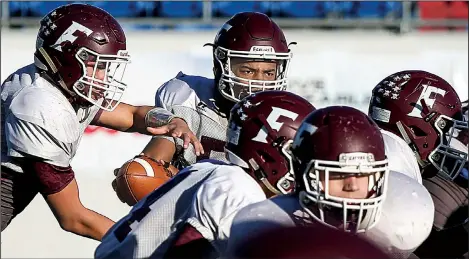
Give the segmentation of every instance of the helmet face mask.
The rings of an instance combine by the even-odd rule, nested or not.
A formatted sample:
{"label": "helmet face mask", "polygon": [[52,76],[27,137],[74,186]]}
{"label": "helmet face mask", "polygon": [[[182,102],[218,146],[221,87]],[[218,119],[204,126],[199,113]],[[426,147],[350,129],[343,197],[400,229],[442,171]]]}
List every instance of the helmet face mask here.
{"label": "helmet face mask", "polygon": [[126,50],[119,50],[117,55],[101,55],[85,48],[82,48],[77,52],[76,57],[83,69],[83,76],[79,78],[73,86],[73,89],[77,95],[91,103],[107,111],[112,111],[119,104],[124,93],[127,88],[127,84],[123,80],[127,64],[131,61]]}
{"label": "helmet face mask", "polygon": [[389,173],[388,162],[386,157],[383,137],[377,125],[365,114],[355,108],[344,106],[330,106],[312,112],[304,119],[295,136],[290,148],[296,183],[295,191],[299,196],[299,203],[311,218],[324,225],[349,232],[364,232],[374,227],[380,219],[382,207],[386,198],[387,182]]}
{"label": "helmet face mask", "polygon": [[289,171],[282,177],[278,180],[276,187],[282,194],[286,194],[290,193],[293,189],[295,184],[295,177],[294,170],[292,164],[293,163],[292,156],[290,150],[291,144],[293,143],[293,139],[291,139],[284,142],[281,147],[281,151],[283,155],[288,161],[289,167]]}
{"label": "helmet face mask", "polygon": [[[375,226],[380,219],[382,205],[386,196],[387,184],[387,180],[389,173],[387,160],[378,161],[374,161],[373,154],[357,153],[345,153],[340,155],[340,161],[313,160],[309,162],[302,179],[305,183],[305,191],[300,191],[300,205],[315,219],[325,225],[337,228],[347,232],[352,232],[356,233],[363,232]],[[362,198],[347,198],[335,195],[331,191],[331,180],[336,179],[345,178],[347,177],[362,177],[368,179],[368,187],[366,196]],[[353,156],[353,165],[346,160]],[[362,158],[359,160],[355,159],[358,157]]]}
{"label": "helmet face mask", "polygon": [[[221,77],[219,81],[219,88],[222,95],[227,99],[236,102],[253,93],[268,90],[286,90],[287,84],[287,77],[290,61],[292,57],[292,53],[276,53],[272,47],[253,46],[250,51],[236,51],[227,49],[219,46],[215,50],[215,60],[219,65],[222,68]],[[273,71],[273,78],[268,80],[251,79],[236,75],[235,71],[233,71],[233,66],[236,61],[271,63],[275,64],[275,71]]]}
{"label": "helmet face mask", "polygon": [[457,140],[458,132],[468,131],[468,122],[457,120],[441,114],[434,122],[434,128],[438,131],[439,139],[438,143],[434,150],[428,155],[428,161],[441,173],[439,174],[453,181],[457,177],[466,164],[468,159],[468,154],[467,145]]}
{"label": "helmet face mask", "polygon": [[[216,36],[213,44],[207,44],[213,46],[213,53],[214,71],[217,87],[222,97],[232,102],[237,102],[248,95],[257,92],[268,90],[285,90],[287,85],[287,77],[289,65],[292,55],[284,35],[280,27],[265,14],[253,12],[242,12],[235,15],[224,24]],[[241,63],[246,66],[251,65],[249,74],[240,74],[236,67]]]}

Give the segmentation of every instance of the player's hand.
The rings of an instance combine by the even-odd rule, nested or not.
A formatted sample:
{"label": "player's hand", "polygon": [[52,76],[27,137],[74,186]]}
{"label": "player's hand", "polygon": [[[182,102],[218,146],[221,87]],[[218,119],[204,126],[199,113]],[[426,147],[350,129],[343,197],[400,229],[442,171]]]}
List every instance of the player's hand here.
{"label": "player's hand", "polygon": [[156,135],[163,135],[184,139],[184,148],[187,149],[190,143],[194,146],[194,149],[197,156],[205,153],[202,146],[198,139],[190,129],[185,121],[179,118],[175,118],[167,125],[155,128],[151,127],[147,127],[147,131],[151,134]]}
{"label": "player's hand", "polygon": [[[121,202],[126,203],[117,189],[117,182],[115,177],[114,180],[112,182],[112,187]],[[114,176],[116,176],[117,178],[118,173],[121,168],[117,168],[115,169],[114,170]]]}
{"label": "player's hand", "polygon": [[156,161],[160,164],[163,165],[163,166],[167,171],[171,177],[171,178],[175,176],[179,171],[179,170],[168,162],[167,162],[163,160],[158,160],[160,161]]}

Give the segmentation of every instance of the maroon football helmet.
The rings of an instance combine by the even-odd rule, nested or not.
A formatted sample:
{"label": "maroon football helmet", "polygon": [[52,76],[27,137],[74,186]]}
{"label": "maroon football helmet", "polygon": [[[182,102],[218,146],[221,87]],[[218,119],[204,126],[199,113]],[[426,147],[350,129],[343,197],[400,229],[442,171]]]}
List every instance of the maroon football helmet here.
{"label": "maroon football helmet", "polygon": [[456,139],[459,133],[467,130],[468,124],[463,118],[461,103],[457,94],[451,85],[440,77],[425,71],[400,71],[385,78],[374,88],[369,107],[369,114],[382,129],[392,132],[406,141],[414,152],[423,174],[431,176],[439,172],[442,176],[453,179],[457,176],[467,160],[467,147]]}
{"label": "maroon football helmet", "polygon": [[[366,114],[352,107],[340,106],[331,106],[314,111],[308,115],[302,123],[295,136],[290,148],[292,157],[296,183],[295,191],[299,193],[301,207],[317,221],[326,225],[343,229],[344,231],[363,232],[371,228],[378,222],[381,212],[381,208],[386,194],[387,178],[389,173],[383,138],[377,125]],[[368,175],[368,197],[361,199],[346,198],[333,195],[329,192],[329,180],[338,176],[343,178],[348,176]],[[324,184],[320,181],[324,180]]]}
{"label": "maroon football helmet", "polygon": [[294,186],[294,176],[291,171],[290,158],[285,149],[289,144],[304,117],[314,109],[313,105],[301,97],[285,91],[264,91],[249,96],[236,104],[232,109],[227,134],[227,142],[225,148],[227,160],[245,169],[250,175],[274,194],[290,192]]}
{"label": "maroon football helmet", "polygon": [[[267,90],[286,90],[288,67],[293,54],[290,51],[289,46],[280,27],[265,14],[254,12],[242,12],[235,15],[224,24],[216,36],[213,44],[205,44],[213,46],[213,54],[215,81],[222,96],[231,101],[236,102],[253,92]],[[232,58],[242,58],[247,60],[262,61],[273,61],[277,62],[276,77],[275,81],[252,80],[244,79],[236,76],[233,72],[231,67],[232,63]]]}
{"label": "maroon football helmet", "polygon": [[86,4],[70,4],[58,7],[44,17],[41,21],[36,43],[35,63],[38,68],[44,71],[53,81],[57,82],[64,93],[71,101],[81,104],[93,104],[110,111],[114,109],[120,101],[127,85],[122,81],[126,66],[131,61],[126,49],[126,38],[123,30],[116,20],[107,12],[99,8]]}

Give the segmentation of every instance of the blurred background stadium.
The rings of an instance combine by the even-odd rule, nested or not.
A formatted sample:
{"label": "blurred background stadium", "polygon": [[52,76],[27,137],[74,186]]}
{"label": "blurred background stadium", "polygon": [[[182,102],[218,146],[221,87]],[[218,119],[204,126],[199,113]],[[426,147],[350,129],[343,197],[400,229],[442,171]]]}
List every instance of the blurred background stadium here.
{"label": "blurred background stadium", "polygon": [[[312,58],[304,56],[316,53],[331,61],[334,54],[352,54],[357,58],[357,51],[349,51],[350,48],[362,51],[379,52],[383,54],[413,52],[412,56],[405,54],[404,61],[394,56],[385,61],[389,64],[400,63],[395,69],[417,69],[423,65],[420,69],[435,69],[423,60],[417,61],[416,55],[429,50],[433,43],[437,51],[433,58],[439,57],[449,54],[444,48],[448,46],[452,54],[459,55],[459,47],[467,50],[468,18],[468,1],[285,1],[87,1],[81,3],[90,3],[106,10],[119,19],[128,36],[129,50],[138,56],[137,52],[162,52],[169,55],[170,60],[179,58],[164,49],[180,47],[181,51],[197,52],[199,57],[210,62],[211,55],[201,54],[210,52],[209,48],[202,49],[200,45],[191,45],[181,39],[186,38],[190,41],[203,43],[212,41],[217,29],[231,16],[240,11],[255,11],[264,13],[270,16],[284,29],[289,41],[296,41],[300,44],[292,50],[299,49],[292,64],[301,64],[295,59],[309,59],[313,63],[322,58],[316,56]],[[1,17],[3,33],[7,35],[28,35],[35,36],[39,20],[54,8],[74,1],[1,1]],[[328,83],[326,79],[308,81],[308,87],[303,78],[298,78],[295,71],[291,71],[291,90],[314,86],[320,90],[338,87],[336,83]],[[430,72],[438,73],[453,83],[453,75],[438,68]],[[193,71],[205,76],[211,76],[211,67],[201,62],[206,71]],[[391,72],[389,67],[384,69],[386,73],[370,71],[379,78]],[[139,41],[141,46],[146,40],[149,50],[139,46],[133,51],[134,42]],[[11,38],[12,45],[18,50],[20,40]],[[360,61],[373,56],[359,53]],[[349,95],[335,98],[346,102]],[[167,45],[161,45],[162,40],[174,43]],[[408,64],[409,60],[413,64],[402,68],[400,64]],[[368,64],[364,64],[360,70],[366,70]],[[345,72],[341,76],[353,75],[353,73]],[[319,99],[315,96],[310,96],[311,101]],[[305,91],[304,94],[309,95],[314,91]],[[442,63],[432,59],[430,63]],[[310,48],[306,53],[300,49]],[[451,40],[460,37],[463,41]],[[325,50],[334,52],[326,55]],[[333,45],[324,50],[328,44]],[[184,44],[190,48],[182,48]],[[347,60],[342,64],[348,65]],[[458,66],[445,64],[445,66]]]}
{"label": "blurred background stadium", "polygon": [[[317,107],[333,104],[347,104],[366,111],[372,87],[385,76],[403,69],[423,69],[438,74],[453,84],[463,100],[468,99],[468,1],[403,2],[399,1],[167,1],[101,1],[89,3],[107,10],[121,22],[127,34],[128,48],[133,60],[125,76],[130,86],[124,100],[129,103],[153,105],[154,92],[163,83],[176,75],[179,71],[208,77],[212,76],[211,49],[201,47],[204,43],[213,41],[218,28],[232,15],[241,11],[256,11],[268,14],[284,29],[288,41],[297,41],[298,45],[292,47],[294,54],[290,70],[290,90],[307,98]],[[75,169],[82,201],[86,206],[115,220],[127,213],[130,208],[118,200],[111,187],[112,170],[141,151],[149,139],[148,137],[89,127],[72,164]],[[97,243],[62,231],[42,198],[38,196],[26,210],[2,234],[1,254],[3,258],[31,258],[35,257],[52,258],[91,258]],[[1,1],[1,81],[20,67],[31,63],[40,19],[54,8],[72,2],[66,1]]]}
{"label": "blurred background stadium", "polygon": [[[179,29],[183,28],[206,29],[217,27],[229,17],[240,11],[255,11],[267,14],[275,19],[279,25],[285,28],[321,28],[325,29],[354,28],[385,28],[402,32],[407,32],[414,29],[428,29],[439,28],[453,30],[467,30],[468,6],[467,1],[435,1],[431,2],[417,1],[413,2],[387,1],[226,1],[222,2],[208,1],[98,1],[89,2],[106,10],[123,22],[135,24],[137,28],[145,26],[149,27]],[[2,2],[2,23],[11,27],[37,25],[37,18],[43,16],[56,7],[71,2],[69,1],[52,1],[48,2],[34,1],[26,1],[20,2],[13,1],[9,2]]]}

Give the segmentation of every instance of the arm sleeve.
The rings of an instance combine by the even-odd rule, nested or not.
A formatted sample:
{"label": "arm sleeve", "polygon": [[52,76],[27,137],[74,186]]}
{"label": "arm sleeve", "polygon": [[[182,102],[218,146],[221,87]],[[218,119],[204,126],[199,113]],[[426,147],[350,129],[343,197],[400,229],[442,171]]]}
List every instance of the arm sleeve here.
{"label": "arm sleeve", "polygon": [[[181,114],[176,114],[173,109],[174,106],[180,106],[192,108],[194,110],[196,110],[197,105],[200,101],[195,91],[190,87],[189,82],[184,81],[179,78],[185,76],[181,71],[176,77],[168,81],[161,86],[157,91],[155,95],[155,106],[163,108],[170,112],[174,114],[183,117],[187,122],[186,116],[181,116]],[[164,138],[176,144],[174,145],[181,145],[182,147],[183,141],[180,139],[175,139],[172,137],[165,136],[162,135],[152,137],[154,138]]]}
{"label": "arm sleeve", "polygon": [[175,105],[179,105],[191,108],[196,109],[197,105],[200,101],[200,100],[195,91],[190,87],[191,81],[184,81],[179,78],[185,76],[181,71],[176,77],[163,84],[157,91],[155,97],[155,106],[163,108],[171,112],[171,107]]}
{"label": "arm sleeve", "polygon": [[422,183],[422,179],[419,167],[416,159],[414,154],[410,148],[405,142],[405,141],[396,136],[384,131],[380,131],[383,133],[383,138],[385,145],[385,149],[389,164],[389,170],[395,172],[401,173],[408,176],[412,178],[421,184]]}
{"label": "arm sleeve", "polygon": [[30,165],[39,183],[39,192],[45,196],[57,193],[63,190],[74,178],[74,172],[70,166],[66,167],[61,167],[53,165],[40,161],[35,161],[30,163]]}
{"label": "arm sleeve", "polygon": [[383,204],[381,216],[376,226],[363,234],[377,245],[385,249],[395,258],[406,258],[420,246],[428,237],[432,228],[435,208],[431,196],[424,186],[413,179],[401,173],[391,172],[388,178],[388,188],[386,198]]}

